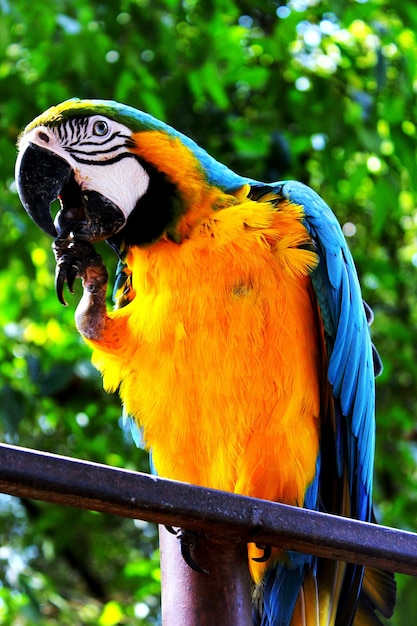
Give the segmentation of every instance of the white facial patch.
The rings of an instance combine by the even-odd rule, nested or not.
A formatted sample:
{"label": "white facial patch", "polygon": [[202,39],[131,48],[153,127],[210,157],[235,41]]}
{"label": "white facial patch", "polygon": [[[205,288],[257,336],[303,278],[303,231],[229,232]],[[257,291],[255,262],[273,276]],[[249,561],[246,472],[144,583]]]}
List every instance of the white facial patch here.
{"label": "white facial patch", "polygon": [[132,132],[128,127],[104,116],[95,115],[71,119],[54,126],[37,126],[24,135],[20,141],[20,154],[24,152],[26,145],[34,144],[59,156],[69,164],[81,189],[98,192],[113,202],[122,212],[126,219],[134,209],[138,201],[147,191],[149,184],[149,176],[129,149]]}
{"label": "white facial patch", "polygon": [[123,213],[126,219],[134,209],[138,201],[147,191],[149,184],[149,175],[135,158],[126,157],[116,162],[104,165],[88,164],[79,164],[75,174],[75,179],[80,185],[82,190],[90,190],[98,192],[113,202]]}

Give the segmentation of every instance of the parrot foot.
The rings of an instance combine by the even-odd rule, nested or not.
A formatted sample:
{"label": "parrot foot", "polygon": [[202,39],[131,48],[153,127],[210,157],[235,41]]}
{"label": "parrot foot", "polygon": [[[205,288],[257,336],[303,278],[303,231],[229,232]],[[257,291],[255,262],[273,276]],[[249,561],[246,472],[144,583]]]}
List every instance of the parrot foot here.
{"label": "parrot foot", "polygon": [[69,291],[73,294],[73,288],[76,277],[82,278],[84,289],[91,293],[96,293],[107,286],[108,276],[107,270],[99,254],[97,254],[92,244],[84,240],[56,238],[52,246],[57,263],[55,281],[55,286],[58,299],[65,307],[67,305],[63,294],[65,282],[67,283]]}
{"label": "parrot foot", "polygon": [[210,574],[207,570],[199,566],[195,561],[191,553],[197,543],[200,532],[189,531],[179,528],[177,529],[170,526],[166,526],[167,531],[176,536],[180,543],[181,555],[187,565],[196,572],[204,574]]}
{"label": "parrot foot", "polygon": [[262,545],[262,546],[256,544],[258,549],[263,550],[263,555],[259,557],[256,557],[252,558],[253,561],[261,563],[267,562],[271,557],[272,553],[272,550],[271,546],[266,546]]}

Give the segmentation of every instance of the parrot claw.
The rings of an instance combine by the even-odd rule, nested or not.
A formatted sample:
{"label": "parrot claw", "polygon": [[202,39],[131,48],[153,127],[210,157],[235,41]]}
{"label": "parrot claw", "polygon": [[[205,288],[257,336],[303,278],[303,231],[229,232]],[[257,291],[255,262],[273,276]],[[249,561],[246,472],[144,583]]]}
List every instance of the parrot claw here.
{"label": "parrot claw", "polygon": [[74,293],[74,283],[78,273],[78,270],[77,266],[73,265],[69,267],[67,274],[67,284],[68,288],[71,293]]}
{"label": "parrot claw", "polygon": [[[100,256],[96,253],[94,247],[88,242],[84,240],[72,239],[65,239],[58,237],[54,242],[52,246],[57,263],[55,281],[55,288],[59,302],[65,306],[67,305],[64,296],[64,287],[66,282],[70,292],[73,293],[75,280],[78,277],[82,278],[84,283],[90,277],[89,291],[94,291],[102,284],[107,284],[107,271]],[[88,270],[94,269],[93,278],[88,276]]]}
{"label": "parrot claw", "polygon": [[256,546],[260,549],[264,551],[263,552],[262,556],[252,558],[253,561],[261,563],[267,562],[271,557],[272,554],[272,550],[271,546]]}
{"label": "parrot claw", "polygon": [[182,529],[176,529],[171,526],[166,526],[166,530],[177,537],[180,543],[181,555],[187,565],[192,569],[198,573],[205,574],[209,574],[208,570],[201,567],[197,564],[192,556],[191,552],[195,546],[198,539],[199,533]]}
{"label": "parrot claw", "polygon": [[55,282],[55,290],[59,301],[63,306],[67,306],[67,303],[65,299],[63,294],[65,282],[65,275],[58,265],[56,269]]}
{"label": "parrot claw", "polygon": [[63,294],[65,282],[67,282],[69,292],[74,294],[74,283],[76,278],[78,274],[78,270],[77,266],[73,265],[67,267],[64,272],[62,265],[57,265],[56,272],[55,283],[55,287],[57,295],[59,301],[62,305],[67,306],[67,303],[65,299]]}

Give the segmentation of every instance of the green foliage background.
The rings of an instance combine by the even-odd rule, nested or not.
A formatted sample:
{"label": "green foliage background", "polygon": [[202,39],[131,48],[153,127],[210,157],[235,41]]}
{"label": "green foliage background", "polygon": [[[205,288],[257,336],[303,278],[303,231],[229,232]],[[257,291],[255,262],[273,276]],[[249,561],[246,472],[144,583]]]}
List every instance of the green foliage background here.
{"label": "green foliage background", "polygon": [[[216,0],[210,3],[193,0],[43,0],[42,4],[27,0],[0,0],[0,214],[1,244],[0,275],[0,395],[0,424],[3,441],[129,468],[147,469],[147,458],[118,426],[121,411],[118,399],[102,392],[100,379],[89,363],[89,353],[74,329],[73,312],[79,293],[65,310],[58,304],[53,287],[54,264],[49,241],[29,220],[18,202],[13,177],[16,137],[26,123],[49,106],[72,96],[116,99],[146,110],[183,131],[236,171],[266,181],[295,177],[313,186],[333,208],[348,235],[367,300],[376,312],[372,333],[386,367],[377,384],[377,443],[375,501],[382,523],[417,531],[417,439],[416,288],[417,244],[416,177],[417,8],[410,2],[398,3],[393,0],[291,0],[287,2]],[[156,531],[153,525],[2,496],[0,500],[0,623],[22,626],[146,624],[157,623],[159,578]],[[416,579],[400,575],[398,608],[392,624],[403,626],[417,611]],[[110,252],[102,247],[109,265],[115,264]]]}

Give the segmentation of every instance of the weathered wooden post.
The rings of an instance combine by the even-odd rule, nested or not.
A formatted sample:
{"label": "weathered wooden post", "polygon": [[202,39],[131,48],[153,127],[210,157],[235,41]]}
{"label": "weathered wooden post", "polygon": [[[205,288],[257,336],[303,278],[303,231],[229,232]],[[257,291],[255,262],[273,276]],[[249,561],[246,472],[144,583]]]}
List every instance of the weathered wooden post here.
{"label": "weathered wooden post", "polygon": [[202,533],[192,551],[192,556],[198,566],[205,569],[209,573],[201,573],[191,568],[181,556],[179,542],[176,536],[168,532],[165,527],[159,525],[162,585],[162,626],[252,626],[250,587],[250,577],[248,569],[246,544],[239,542],[227,543],[223,541],[209,538]]}

